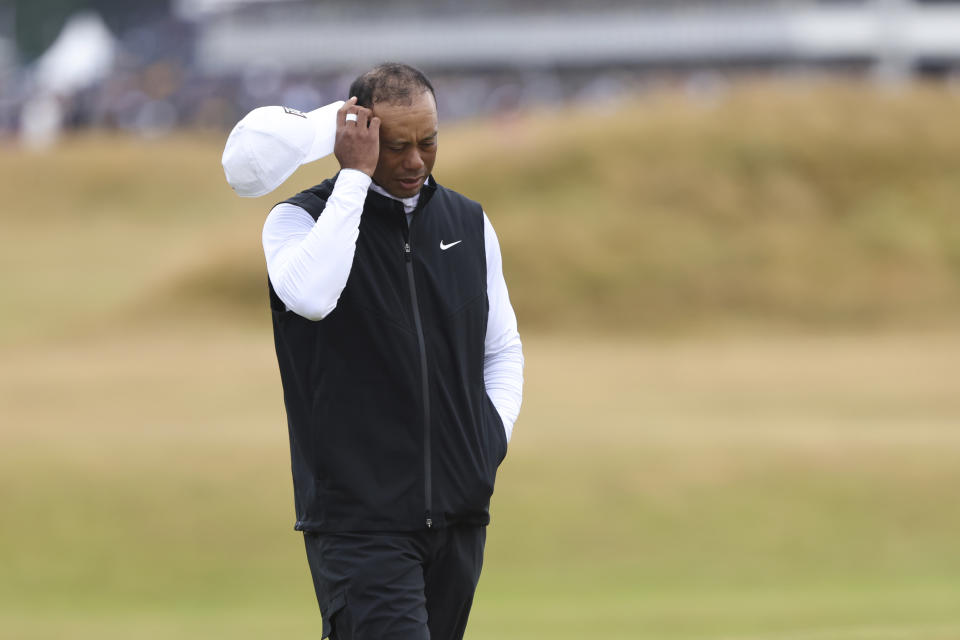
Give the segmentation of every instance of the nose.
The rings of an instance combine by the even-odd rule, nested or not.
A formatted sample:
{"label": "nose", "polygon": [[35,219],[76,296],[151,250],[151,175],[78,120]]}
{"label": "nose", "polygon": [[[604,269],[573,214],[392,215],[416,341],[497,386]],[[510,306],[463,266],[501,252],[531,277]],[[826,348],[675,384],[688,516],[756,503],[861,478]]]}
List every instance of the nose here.
{"label": "nose", "polygon": [[414,172],[421,170],[425,165],[419,149],[413,145],[404,156],[402,165],[404,170]]}

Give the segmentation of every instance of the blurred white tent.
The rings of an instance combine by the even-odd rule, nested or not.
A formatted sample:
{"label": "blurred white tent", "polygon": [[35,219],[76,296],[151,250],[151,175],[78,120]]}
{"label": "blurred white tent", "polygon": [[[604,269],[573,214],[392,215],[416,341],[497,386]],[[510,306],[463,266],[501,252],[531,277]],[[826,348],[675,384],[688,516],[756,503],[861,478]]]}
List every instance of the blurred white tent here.
{"label": "blurred white tent", "polygon": [[85,11],[76,14],[69,19],[56,40],[36,63],[35,76],[37,87],[41,92],[68,95],[87,87],[108,76],[113,69],[117,50],[117,42],[100,16],[96,12]]}
{"label": "blurred white tent", "polygon": [[76,14],[69,19],[52,45],[38,60],[34,68],[35,91],[32,97],[23,104],[20,117],[20,130],[23,143],[29,148],[38,149],[46,148],[55,143],[59,136],[63,125],[63,110],[60,100],[105,78],[112,72],[117,54],[117,42],[99,15],[94,12],[85,11]]}

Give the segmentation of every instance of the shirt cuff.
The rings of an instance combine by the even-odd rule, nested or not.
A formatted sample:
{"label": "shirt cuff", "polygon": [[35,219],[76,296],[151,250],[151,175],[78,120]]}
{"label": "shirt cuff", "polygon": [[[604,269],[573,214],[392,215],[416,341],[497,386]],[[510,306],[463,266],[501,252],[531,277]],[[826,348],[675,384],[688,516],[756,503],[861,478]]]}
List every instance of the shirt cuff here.
{"label": "shirt cuff", "polygon": [[336,182],[336,186],[351,187],[358,187],[367,190],[372,182],[372,178],[360,170],[347,168],[340,171]]}

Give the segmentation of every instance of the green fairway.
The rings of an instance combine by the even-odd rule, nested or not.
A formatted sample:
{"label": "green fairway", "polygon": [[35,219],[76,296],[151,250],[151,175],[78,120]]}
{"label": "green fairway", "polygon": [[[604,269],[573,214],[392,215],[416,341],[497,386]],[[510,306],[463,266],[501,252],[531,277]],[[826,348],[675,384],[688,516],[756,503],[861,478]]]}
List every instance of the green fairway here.
{"label": "green fairway", "polygon": [[[485,566],[467,636],[472,639],[809,640],[952,640],[960,637],[960,330],[960,242],[956,94],[924,88],[889,95],[861,88],[745,87],[713,106],[691,104],[672,92],[627,103],[601,128],[579,111],[519,115],[513,120],[461,124],[444,131],[438,177],[485,203],[499,234],[527,357],[524,405],[494,495]],[[0,480],[0,639],[53,640],[319,638],[320,620],[294,515],[286,423],[270,328],[258,231],[277,194],[253,201],[233,197],[218,166],[222,136],[143,141],[99,135],[75,138],[46,155],[0,149],[0,268]],[[312,184],[331,171],[331,163],[298,171],[292,189]]]}
{"label": "green fairway", "polygon": [[[525,411],[498,482],[486,564],[471,629],[472,638],[573,638],[597,634],[618,638],[950,638],[960,631],[960,513],[952,507],[960,476],[960,374],[956,359],[960,336],[914,335],[878,338],[740,339],[661,342],[529,338]],[[294,533],[285,426],[269,335],[255,331],[178,331],[93,338],[44,350],[8,350],[0,368],[6,423],[2,453],[1,626],[13,638],[118,637],[253,638],[319,627],[299,534]]]}

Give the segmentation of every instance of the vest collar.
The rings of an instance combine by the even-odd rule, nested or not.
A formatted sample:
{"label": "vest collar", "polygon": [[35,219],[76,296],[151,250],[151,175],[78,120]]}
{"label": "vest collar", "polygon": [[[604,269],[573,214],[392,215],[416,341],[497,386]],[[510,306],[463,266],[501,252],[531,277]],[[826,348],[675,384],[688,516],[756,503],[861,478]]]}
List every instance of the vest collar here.
{"label": "vest collar", "polygon": [[427,204],[436,190],[437,186],[436,182],[431,173],[427,178],[419,193],[409,198],[399,198],[389,193],[379,185],[372,181],[369,191],[383,198],[398,202],[403,205],[405,213],[412,213],[423,209]]}

